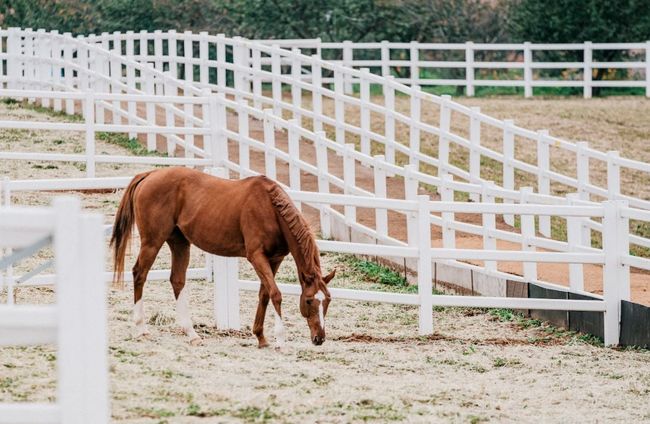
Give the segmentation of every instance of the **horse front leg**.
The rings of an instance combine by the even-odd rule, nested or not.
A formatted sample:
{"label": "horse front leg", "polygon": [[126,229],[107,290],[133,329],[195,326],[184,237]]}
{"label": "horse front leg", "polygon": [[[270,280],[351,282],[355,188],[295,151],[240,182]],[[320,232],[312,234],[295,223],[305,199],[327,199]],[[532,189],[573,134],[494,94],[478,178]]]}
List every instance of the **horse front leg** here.
{"label": "horse front leg", "polygon": [[256,251],[247,255],[247,258],[254,268],[261,282],[260,295],[260,300],[256,317],[256,324],[258,324],[258,317],[260,321],[258,329],[260,332],[261,337],[256,333],[260,347],[264,347],[262,341],[266,342],[263,336],[263,323],[266,310],[269,300],[273,303],[275,319],[274,333],[276,341],[276,347],[281,349],[285,346],[286,338],[286,331],[282,319],[281,307],[282,295],[278,288],[274,278],[275,273],[281,262],[282,261],[271,261],[265,256],[261,250]]}
{"label": "horse front leg", "polygon": [[254,335],[258,338],[258,347],[261,348],[267,347],[269,344],[266,339],[264,335],[264,323],[266,311],[270,298],[267,290],[264,284],[261,284],[259,291],[259,299],[254,323],[253,330]]}

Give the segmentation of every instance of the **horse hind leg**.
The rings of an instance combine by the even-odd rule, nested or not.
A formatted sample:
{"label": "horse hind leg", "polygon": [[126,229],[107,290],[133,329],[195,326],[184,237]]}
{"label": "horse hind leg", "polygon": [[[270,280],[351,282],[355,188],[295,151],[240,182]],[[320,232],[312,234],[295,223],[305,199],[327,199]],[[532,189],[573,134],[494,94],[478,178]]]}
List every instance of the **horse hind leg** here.
{"label": "horse hind leg", "polygon": [[170,247],[172,256],[172,265],[170,281],[173,289],[176,300],[177,322],[183,331],[189,338],[192,345],[196,345],[201,343],[201,339],[194,329],[189,310],[189,287],[185,287],[186,279],[186,272],[189,264],[190,256],[190,243],[177,229],[167,241]]}
{"label": "horse hind leg", "polygon": [[149,271],[154,262],[161,245],[156,245],[143,242],[135,264],[132,270],[134,282],[134,303],[133,316],[136,329],[135,338],[146,336],[150,334],[147,328],[145,319],[143,299],[142,298],[144,285]]}

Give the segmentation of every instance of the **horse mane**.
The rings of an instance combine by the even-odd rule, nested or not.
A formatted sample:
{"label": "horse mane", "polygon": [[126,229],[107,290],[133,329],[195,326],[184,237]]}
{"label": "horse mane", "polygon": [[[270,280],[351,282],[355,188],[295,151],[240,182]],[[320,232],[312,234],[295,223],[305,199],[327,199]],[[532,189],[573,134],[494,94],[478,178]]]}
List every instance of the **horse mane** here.
{"label": "horse mane", "polygon": [[285,191],[275,182],[267,178],[264,178],[271,184],[265,184],[269,197],[279,216],[283,219],[296,242],[305,261],[306,269],[309,270],[313,269],[320,270],[320,254],[310,227],[302,215],[295,206]]}

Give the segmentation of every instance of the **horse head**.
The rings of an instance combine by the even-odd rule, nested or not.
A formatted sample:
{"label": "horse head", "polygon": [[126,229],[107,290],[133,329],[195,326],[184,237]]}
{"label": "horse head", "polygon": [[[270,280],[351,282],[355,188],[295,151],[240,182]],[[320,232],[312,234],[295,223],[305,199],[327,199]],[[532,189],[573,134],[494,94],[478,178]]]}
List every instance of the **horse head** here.
{"label": "horse head", "polygon": [[335,270],[324,277],[320,275],[310,278],[306,278],[301,282],[302,288],[302,292],[300,298],[300,309],[301,313],[306,320],[310,329],[310,336],[311,340],[314,345],[321,345],[325,339],[325,325],[324,318],[327,312],[331,297],[327,285],[333,278],[335,274]]}

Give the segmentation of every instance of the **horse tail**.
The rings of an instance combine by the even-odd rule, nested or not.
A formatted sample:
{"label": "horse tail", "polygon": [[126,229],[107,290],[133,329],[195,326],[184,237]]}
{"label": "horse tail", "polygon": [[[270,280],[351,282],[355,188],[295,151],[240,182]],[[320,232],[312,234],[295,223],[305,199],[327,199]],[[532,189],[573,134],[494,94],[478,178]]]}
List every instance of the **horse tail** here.
{"label": "horse tail", "polygon": [[124,271],[124,262],[126,250],[129,244],[130,239],[135,218],[134,209],[134,196],[135,190],[140,182],[142,182],[152,171],[136,175],[128,185],[122,198],[116,214],[110,245],[113,249],[114,264],[113,269],[113,287],[123,289],[124,285],[123,277]]}

